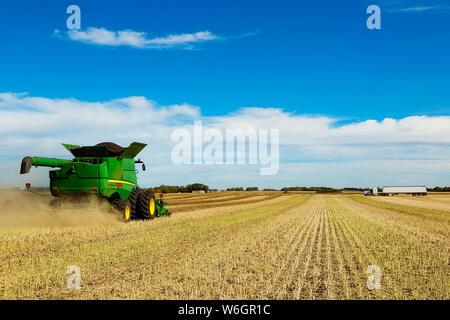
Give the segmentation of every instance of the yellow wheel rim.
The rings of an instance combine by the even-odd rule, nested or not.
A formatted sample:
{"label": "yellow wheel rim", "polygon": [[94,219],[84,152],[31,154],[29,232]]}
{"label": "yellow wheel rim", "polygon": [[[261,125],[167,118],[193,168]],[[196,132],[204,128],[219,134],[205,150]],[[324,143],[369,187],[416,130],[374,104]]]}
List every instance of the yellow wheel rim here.
{"label": "yellow wheel rim", "polygon": [[125,211],[125,218],[126,220],[130,220],[131,212],[130,207],[128,206],[126,206]]}
{"label": "yellow wheel rim", "polygon": [[150,214],[152,217],[155,213],[155,200],[152,198],[151,197],[149,205]]}

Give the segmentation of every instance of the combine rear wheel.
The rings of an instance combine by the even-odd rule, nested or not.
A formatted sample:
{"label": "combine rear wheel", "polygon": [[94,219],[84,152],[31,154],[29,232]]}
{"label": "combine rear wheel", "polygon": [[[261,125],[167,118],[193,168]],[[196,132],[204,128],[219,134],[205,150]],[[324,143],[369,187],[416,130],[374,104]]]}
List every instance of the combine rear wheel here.
{"label": "combine rear wheel", "polygon": [[127,199],[117,199],[113,201],[113,204],[120,217],[124,222],[128,222],[131,221],[132,217],[132,206],[129,200]]}
{"label": "combine rear wheel", "polygon": [[153,219],[155,218],[157,213],[156,210],[156,202],[155,197],[153,192],[148,190],[143,190],[139,195],[137,203],[137,212],[139,217],[143,219]]}
{"label": "combine rear wheel", "polygon": [[132,190],[128,198],[129,201],[131,205],[131,219],[134,220],[138,218],[138,211],[137,207],[138,201],[140,194],[143,191],[140,189],[136,188]]}

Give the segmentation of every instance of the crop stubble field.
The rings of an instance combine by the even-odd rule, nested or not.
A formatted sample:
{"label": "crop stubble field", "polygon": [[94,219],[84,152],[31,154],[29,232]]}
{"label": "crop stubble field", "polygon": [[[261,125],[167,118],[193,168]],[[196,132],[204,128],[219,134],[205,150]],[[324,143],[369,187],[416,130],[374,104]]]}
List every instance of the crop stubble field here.
{"label": "crop stubble field", "polygon": [[[208,194],[173,194],[166,197],[174,214],[170,217],[124,224],[94,206],[84,209],[51,213],[42,200],[22,193],[13,195],[12,199],[22,198],[18,205],[0,202],[0,297],[4,299],[284,299],[449,299],[449,277],[450,195],[434,195],[424,198],[398,197],[366,197],[349,194],[309,194],[270,192],[224,192]],[[69,290],[66,285],[68,265],[80,266],[82,285],[80,290]],[[368,290],[367,285],[367,268],[370,264],[378,266],[381,272],[380,289]]]}

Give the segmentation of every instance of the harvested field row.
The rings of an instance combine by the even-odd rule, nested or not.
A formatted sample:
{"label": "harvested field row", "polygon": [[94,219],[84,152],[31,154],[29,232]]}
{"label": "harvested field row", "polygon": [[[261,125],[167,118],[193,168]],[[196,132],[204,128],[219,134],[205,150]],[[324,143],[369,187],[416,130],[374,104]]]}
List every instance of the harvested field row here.
{"label": "harvested field row", "polygon": [[193,198],[174,200],[167,199],[167,201],[170,201],[170,205],[172,206],[183,205],[187,205],[203,203],[214,203],[227,202],[256,197],[266,197],[268,196],[257,194],[241,194],[239,195],[229,196],[223,197]]}
{"label": "harvested field row", "polygon": [[[70,227],[9,228],[0,230],[0,296],[4,298],[113,299],[121,298],[130,299],[449,299],[449,224],[438,214],[430,210],[419,214],[373,205],[373,201],[365,202],[363,197],[347,195],[321,195],[275,194],[261,201],[246,203],[247,198],[234,205],[179,212],[168,218],[125,224]],[[81,290],[69,291],[65,285],[67,279],[66,270],[69,265],[80,266],[83,284]],[[368,266],[374,266],[380,270],[380,289],[368,290]]]}
{"label": "harvested field row", "polygon": [[447,241],[450,239],[450,224],[434,219],[428,219],[420,215],[412,215],[407,212],[395,211],[374,206],[369,203],[363,203],[348,197],[336,197],[337,200],[345,206],[357,211],[361,215],[375,223],[382,223],[387,225],[391,228],[395,230],[407,233],[410,236],[415,237],[417,241],[422,241],[428,245],[435,245],[442,250],[450,251],[450,242]]}
{"label": "harvested field row", "polygon": [[[93,243],[110,238],[116,238],[125,237],[129,231],[129,225],[116,221],[113,228],[110,224],[104,225],[96,225],[95,223],[84,227],[55,227],[51,225],[45,228],[40,227],[20,228],[12,227],[0,229],[0,254],[0,259],[17,256],[39,255],[44,251],[50,251],[59,249],[66,245],[75,244]],[[229,215],[238,211],[246,212],[246,211],[265,206],[274,206],[292,197],[275,197],[262,202],[242,203],[238,205],[218,207],[214,210],[208,209],[200,209],[195,211],[195,215],[192,211],[185,211],[177,213],[176,219],[157,219],[150,223],[138,221],[131,223],[137,227],[134,231],[145,233],[158,229],[160,224],[164,225],[169,223],[175,227],[189,222],[193,222],[201,219]],[[61,241],[52,241],[56,238]]]}
{"label": "harvested field row", "polygon": [[229,198],[240,197],[248,195],[267,195],[277,193],[283,193],[281,192],[275,192],[253,191],[242,192],[230,191],[225,192],[218,192],[194,194],[192,193],[182,193],[178,194],[174,193],[169,193],[164,195],[165,198],[173,200],[178,200],[182,199],[189,200],[197,200],[210,199]]}
{"label": "harvested field row", "polygon": [[369,197],[371,198],[360,196],[352,196],[352,199],[356,201],[374,206],[380,208],[384,209],[388,209],[399,212],[408,213],[408,214],[422,216],[422,217],[439,221],[450,221],[450,212],[440,209],[440,210],[428,208],[418,207],[413,204],[414,203],[409,202],[408,205],[402,204],[398,204],[391,202],[379,200],[379,199],[384,197]]}
{"label": "harvested field row", "polygon": [[[135,222],[119,227],[126,230],[120,237],[103,237],[92,242],[67,244],[61,243],[60,249],[54,249],[38,255],[11,258],[0,263],[0,271],[2,287],[0,293],[4,298],[13,296],[34,297],[38,296],[67,298],[67,290],[64,286],[65,271],[67,263],[78,265],[84,270],[83,277],[84,286],[94,289],[83,292],[71,292],[77,296],[96,298],[119,297],[161,297],[166,292],[167,296],[177,297],[180,289],[189,290],[195,287],[194,283],[189,284],[190,273],[197,272],[195,268],[186,269],[189,262],[213,251],[211,245],[214,244],[214,250],[220,250],[220,246],[232,241],[238,229],[244,235],[249,226],[258,225],[267,219],[275,217],[274,212],[281,212],[304,200],[304,195],[285,201],[254,208],[246,211],[236,210],[218,215],[211,212],[204,212],[197,218],[192,215],[180,214],[170,218],[155,220],[153,224],[145,222]],[[117,229],[105,228],[106,234]],[[196,294],[210,294],[201,290]],[[74,230],[83,234],[83,229]],[[170,286],[171,290],[166,291]]]}
{"label": "harvested field row", "polygon": [[450,200],[441,199],[433,197],[408,197],[396,196],[394,197],[377,197],[371,200],[383,202],[389,204],[409,206],[419,208],[435,210],[442,211],[446,211],[450,213]]}
{"label": "harvested field row", "polygon": [[272,195],[266,196],[264,198],[256,197],[249,197],[241,198],[237,200],[226,201],[215,203],[217,202],[200,202],[188,205],[180,205],[176,206],[168,205],[168,209],[175,213],[182,212],[191,211],[208,208],[212,208],[229,206],[233,206],[237,204],[243,204],[258,203],[269,200],[279,198],[288,197],[281,194],[276,194]]}

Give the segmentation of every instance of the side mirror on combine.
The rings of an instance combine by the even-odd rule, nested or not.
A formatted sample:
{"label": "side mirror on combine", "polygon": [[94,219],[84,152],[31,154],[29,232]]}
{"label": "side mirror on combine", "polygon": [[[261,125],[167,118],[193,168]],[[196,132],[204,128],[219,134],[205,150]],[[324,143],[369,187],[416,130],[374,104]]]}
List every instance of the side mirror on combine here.
{"label": "side mirror on combine", "polygon": [[146,169],[145,163],[142,161],[141,160],[139,157],[137,161],[134,162],[137,164],[142,164],[142,171],[145,171]]}

